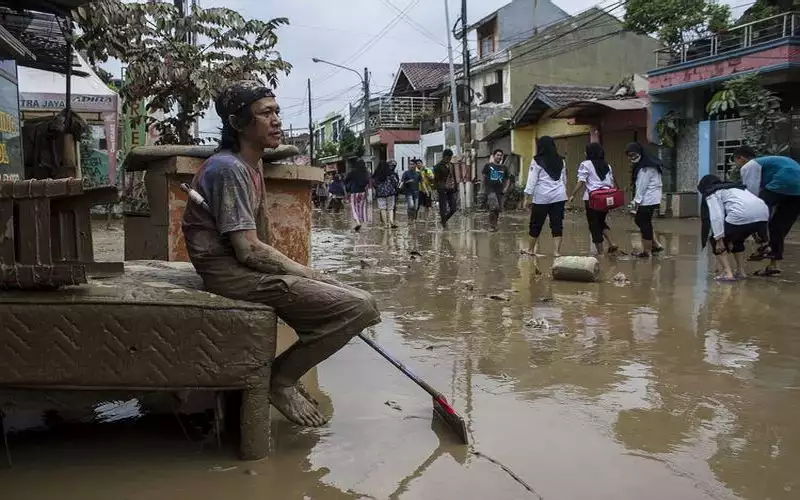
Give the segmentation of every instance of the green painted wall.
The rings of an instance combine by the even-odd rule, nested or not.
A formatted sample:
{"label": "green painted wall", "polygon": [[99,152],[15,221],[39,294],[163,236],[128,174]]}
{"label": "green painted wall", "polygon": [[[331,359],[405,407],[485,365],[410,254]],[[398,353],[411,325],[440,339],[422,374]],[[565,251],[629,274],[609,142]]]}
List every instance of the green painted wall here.
{"label": "green painted wall", "polygon": [[[605,14],[597,19],[598,9],[593,9],[573,19],[568,25],[555,27],[524,43],[509,49],[510,63],[510,88],[512,109],[516,110],[530,93],[535,85],[615,85],[625,77],[635,73],[644,74],[653,67],[655,59],[654,51],[660,48],[659,42],[652,38],[627,32],[614,34],[622,29],[622,24],[612,16]],[[555,40],[551,39],[571,30],[575,31]],[[552,33],[549,41],[542,35]],[[612,34],[608,39],[597,38]],[[586,27],[580,26],[592,20]]]}

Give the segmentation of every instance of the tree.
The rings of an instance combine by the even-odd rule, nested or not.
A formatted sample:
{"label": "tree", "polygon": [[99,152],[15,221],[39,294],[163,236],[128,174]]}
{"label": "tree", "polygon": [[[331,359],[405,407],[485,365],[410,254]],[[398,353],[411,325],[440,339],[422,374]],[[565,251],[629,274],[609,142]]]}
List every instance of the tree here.
{"label": "tree", "polygon": [[347,158],[355,156],[363,156],[364,152],[363,141],[361,137],[356,135],[348,127],[343,131],[339,146],[339,151],[342,157]]}
{"label": "tree", "polygon": [[[276,87],[279,73],[289,74],[291,67],[275,49],[278,40],[276,32],[279,27],[288,24],[288,19],[278,18],[267,21],[247,20],[235,11],[225,8],[195,8],[184,18],[171,3],[124,3],[118,0],[97,0],[76,9],[72,15],[80,30],[75,47],[85,51],[93,65],[115,57],[127,66],[124,85],[120,92],[126,103],[146,102],[148,115],[160,111],[166,117],[160,120],[149,118],[160,134],[159,144],[194,144],[200,142],[191,135],[191,128],[196,119],[204,116],[209,104],[227,82],[243,79],[254,79]],[[195,36],[198,44],[190,43]]]}
{"label": "tree", "polygon": [[731,16],[730,9],[727,5],[721,5],[709,0],[627,0],[624,20],[626,29],[644,35],[656,35],[668,48],[675,48],[685,43],[722,31],[730,25]]}

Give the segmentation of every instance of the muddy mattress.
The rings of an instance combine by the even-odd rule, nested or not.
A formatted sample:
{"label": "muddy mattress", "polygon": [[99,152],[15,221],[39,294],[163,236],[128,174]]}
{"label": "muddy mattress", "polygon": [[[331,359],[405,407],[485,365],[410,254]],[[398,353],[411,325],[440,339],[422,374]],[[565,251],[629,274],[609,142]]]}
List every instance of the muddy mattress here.
{"label": "muddy mattress", "polygon": [[227,299],[202,291],[202,282],[188,263],[141,261],[126,263],[125,275],[78,286],[42,292],[0,291],[0,386],[103,389],[132,388],[145,390],[162,388],[235,389],[267,384],[269,368],[275,355],[277,320],[273,310],[261,305]]}

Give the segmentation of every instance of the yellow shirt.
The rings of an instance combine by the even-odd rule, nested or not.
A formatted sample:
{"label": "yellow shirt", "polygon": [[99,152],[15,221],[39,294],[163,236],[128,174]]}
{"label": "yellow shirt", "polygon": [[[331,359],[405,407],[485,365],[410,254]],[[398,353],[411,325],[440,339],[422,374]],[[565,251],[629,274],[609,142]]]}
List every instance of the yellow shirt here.
{"label": "yellow shirt", "polygon": [[432,194],[432,190],[434,179],[434,175],[431,169],[426,167],[422,167],[420,171],[421,176],[420,190],[428,195]]}

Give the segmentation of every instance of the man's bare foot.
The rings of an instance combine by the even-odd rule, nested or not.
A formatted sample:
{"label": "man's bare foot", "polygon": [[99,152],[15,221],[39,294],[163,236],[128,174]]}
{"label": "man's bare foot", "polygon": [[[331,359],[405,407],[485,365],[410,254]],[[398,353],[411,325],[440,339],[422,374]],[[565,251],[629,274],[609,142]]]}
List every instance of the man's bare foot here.
{"label": "man's bare foot", "polygon": [[310,402],[315,406],[319,407],[319,402],[313,397],[305,386],[302,382],[298,381],[296,385],[297,390]]}
{"label": "man's bare foot", "polygon": [[318,427],[326,424],[329,419],[322,414],[300,391],[296,386],[283,387],[277,386],[273,386],[270,392],[271,403],[289,420],[296,424],[311,427]]}

